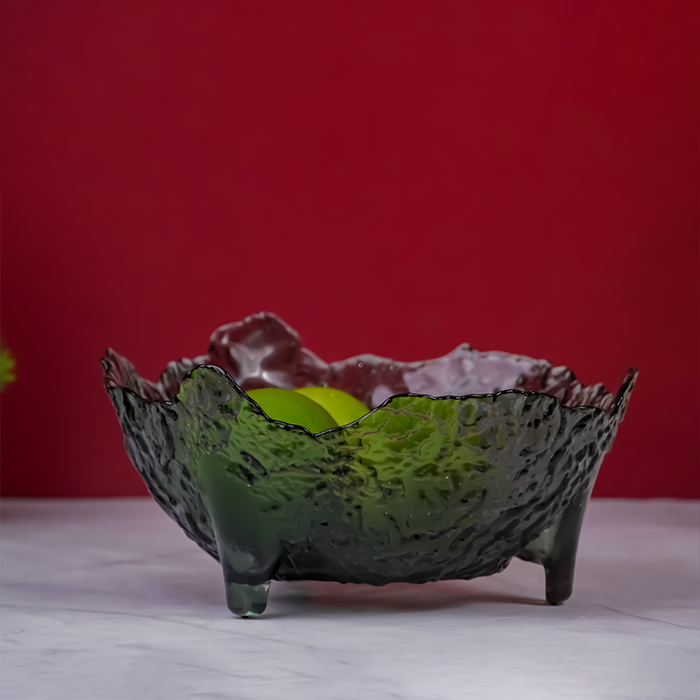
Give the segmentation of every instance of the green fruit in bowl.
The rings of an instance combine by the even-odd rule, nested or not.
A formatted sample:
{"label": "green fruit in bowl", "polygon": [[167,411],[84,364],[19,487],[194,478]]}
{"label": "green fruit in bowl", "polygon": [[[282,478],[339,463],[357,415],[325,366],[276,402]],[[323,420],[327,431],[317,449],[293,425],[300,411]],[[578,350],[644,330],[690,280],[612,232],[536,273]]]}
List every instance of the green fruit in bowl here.
{"label": "green fruit in bowl", "polygon": [[368,408],[356,398],[349,394],[341,390],[328,387],[307,387],[298,389],[294,392],[305,396],[314,401],[325,409],[340,426],[349,424],[357,420],[369,412]]}
{"label": "green fruit in bowl", "polygon": [[270,418],[292,424],[299,425],[316,434],[337,426],[338,424],[327,410],[318,403],[300,393],[294,391],[275,388],[252,389],[246,393],[250,396]]}

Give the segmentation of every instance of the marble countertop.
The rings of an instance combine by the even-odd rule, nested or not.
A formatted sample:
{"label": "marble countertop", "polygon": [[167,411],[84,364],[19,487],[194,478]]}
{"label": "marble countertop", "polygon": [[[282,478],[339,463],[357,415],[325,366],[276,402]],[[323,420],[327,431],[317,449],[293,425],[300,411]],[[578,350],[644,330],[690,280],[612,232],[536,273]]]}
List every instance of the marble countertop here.
{"label": "marble countertop", "polygon": [[697,502],[593,500],[588,510],[581,539],[573,598],[561,608],[545,605],[542,567],[516,560],[500,575],[468,582],[454,581],[416,586],[396,584],[382,588],[320,583],[273,583],[266,615],[246,621],[231,616],[224,604],[222,576],[218,564],[201,551],[148,499],[42,501],[4,500],[0,512],[1,633],[0,697],[7,700],[177,700],[181,698],[253,700],[425,700],[473,698],[477,700],[697,700],[700,694],[700,506]]}

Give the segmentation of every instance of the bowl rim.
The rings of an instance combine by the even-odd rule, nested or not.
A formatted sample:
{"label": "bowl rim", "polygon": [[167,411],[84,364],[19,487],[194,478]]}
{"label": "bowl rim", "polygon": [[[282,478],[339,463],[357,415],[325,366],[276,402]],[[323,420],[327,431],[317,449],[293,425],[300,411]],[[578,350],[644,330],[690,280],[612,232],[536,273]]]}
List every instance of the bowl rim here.
{"label": "bowl rim", "polygon": [[[506,394],[539,395],[554,399],[560,408],[570,410],[584,408],[602,412],[618,422],[622,421],[639,372],[636,367],[630,367],[615,395],[601,384],[583,385],[577,380],[573,371],[565,366],[554,366],[550,361],[502,351],[480,352],[467,343],[462,343],[444,356],[427,360],[411,362],[398,361],[366,353],[328,364],[302,345],[300,334],[274,313],[261,312],[246,317],[240,321],[219,326],[211,335],[208,352],[192,359],[185,358],[168,363],[156,382],[149,381],[140,376],[131,362],[110,348],[106,350],[102,359],[105,389],[119,388],[148,403],[174,404],[182,385],[197,369],[210,368],[222,374],[235,389],[246,397],[255,410],[270,422],[289,428],[297,428],[310,435],[323,435],[360,422],[368,415],[387,406],[397,398],[412,397],[439,400],[495,399]],[[471,392],[463,394],[436,394],[405,391],[394,393],[352,423],[333,427],[319,433],[312,433],[304,427],[270,418],[242,387],[247,377],[239,383],[226,368],[214,361],[221,352],[230,353],[232,347],[240,347],[243,351],[250,350],[248,338],[262,332],[263,339],[269,334],[268,342],[287,344],[283,349],[293,356],[290,365],[295,372],[301,368],[308,375],[309,368],[331,378],[334,372],[343,372],[353,365],[359,369],[373,364],[372,373],[384,362],[389,370],[398,369],[407,372],[442,362],[466,352],[468,361],[475,356],[485,359],[509,358],[515,362],[524,361],[533,372],[520,374],[516,381],[525,383],[528,379],[559,382],[549,386],[552,392],[516,386],[489,392]],[[585,389],[596,389],[590,395],[591,403],[567,403]],[[561,398],[555,392],[570,388],[573,396]],[[329,385],[327,381],[309,385]]]}
{"label": "bowl rim", "polygon": [[[314,438],[341,431],[349,426],[354,426],[366,419],[369,415],[388,407],[394,400],[407,397],[439,401],[444,400],[464,401],[474,399],[491,399],[495,400],[504,395],[541,396],[552,400],[561,409],[572,411],[589,411],[607,415],[619,423],[623,420],[625,409],[638,374],[638,368],[630,368],[615,396],[611,409],[607,411],[597,406],[580,405],[568,406],[556,396],[544,392],[530,391],[514,388],[500,390],[496,392],[474,393],[459,395],[435,395],[412,392],[405,392],[392,395],[360,417],[350,423],[332,427],[318,433],[313,433],[304,426],[271,418],[262,408],[238,383],[223,367],[211,364],[201,364],[192,368],[182,377],[181,384],[192,379],[194,373],[203,370],[211,370],[223,377],[248,403],[256,414],[260,415],[269,423],[277,425],[287,430],[303,433]],[[125,359],[109,348],[101,361],[105,375],[105,387],[108,392],[114,389],[119,389],[130,394],[142,402],[150,404],[155,403],[165,406],[172,406],[183,403],[178,394],[168,399],[147,399],[128,387],[117,382],[111,373],[113,359]]]}

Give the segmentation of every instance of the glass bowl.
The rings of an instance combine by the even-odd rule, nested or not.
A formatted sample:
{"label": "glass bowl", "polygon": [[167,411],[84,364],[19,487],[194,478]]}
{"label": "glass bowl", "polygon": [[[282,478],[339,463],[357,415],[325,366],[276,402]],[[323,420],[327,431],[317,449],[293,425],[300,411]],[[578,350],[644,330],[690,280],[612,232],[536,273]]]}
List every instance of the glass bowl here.
{"label": "glass bowl", "polygon": [[[130,362],[109,349],[103,359],[105,385],[123,431],[127,453],[159,506],[203,549],[222,563],[228,609],[244,618],[264,612],[271,580],[317,580],[373,584],[468,579],[498,573],[515,557],[542,564],[546,573],[546,599],[559,605],[571,596],[576,551],[583,514],[604,455],[610,450],[636,380],[637,370],[631,368],[615,396],[600,385],[582,386],[569,369],[526,357],[498,352],[479,352],[464,344],[440,359],[405,364],[367,354],[328,365],[302,346],[299,335],[275,315],[262,312],[214,331],[207,355],[169,363],[157,383],[140,378]],[[372,409],[356,422],[313,435],[302,427],[270,419],[246,391],[263,387],[297,388],[307,386],[327,386],[343,389]]]}

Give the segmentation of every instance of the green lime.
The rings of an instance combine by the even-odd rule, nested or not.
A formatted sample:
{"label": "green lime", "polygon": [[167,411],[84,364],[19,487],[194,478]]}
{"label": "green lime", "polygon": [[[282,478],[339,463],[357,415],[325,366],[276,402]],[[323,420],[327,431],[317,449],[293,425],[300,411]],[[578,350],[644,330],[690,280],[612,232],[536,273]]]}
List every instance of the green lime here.
{"label": "green lime", "polygon": [[324,408],[339,425],[345,425],[351,423],[365,415],[369,412],[366,406],[357,399],[346,392],[337,389],[326,387],[307,387],[294,390],[297,393],[309,398]]}
{"label": "green lime", "polygon": [[338,425],[328,411],[316,402],[305,396],[294,391],[274,388],[265,388],[247,391],[248,396],[255,401],[270,418],[292,424],[302,426],[314,433],[318,433]]}

